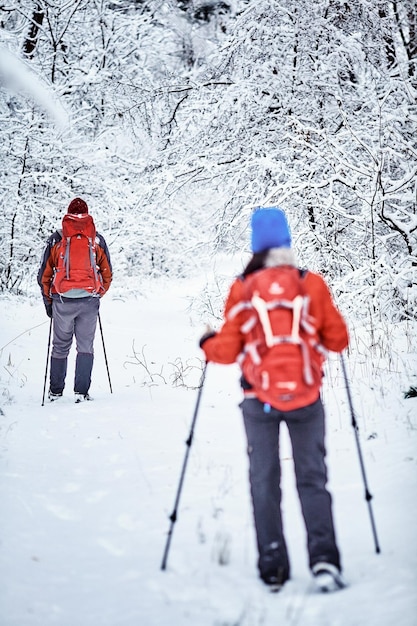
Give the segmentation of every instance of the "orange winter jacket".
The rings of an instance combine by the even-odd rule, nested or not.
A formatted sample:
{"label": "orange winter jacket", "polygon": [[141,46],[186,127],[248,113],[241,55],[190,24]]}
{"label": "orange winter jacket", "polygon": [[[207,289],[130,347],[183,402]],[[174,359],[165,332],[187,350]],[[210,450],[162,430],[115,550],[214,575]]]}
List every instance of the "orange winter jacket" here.
{"label": "orange winter jacket", "polygon": [[[310,297],[309,314],[314,318],[321,346],[329,351],[340,352],[348,346],[348,333],[346,324],[340,312],[336,307],[326,283],[322,277],[318,274],[308,271],[303,278],[305,294]],[[228,314],[232,307],[244,299],[244,278],[240,277],[233,282],[226,301],[224,315],[225,320],[219,331],[202,339],[201,346],[208,361],[224,364],[233,364],[243,352],[245,344],[245,336],[241,330],[241,319],[239,315],[229,317]],[[294,407],[288,406],[289,411]]]}

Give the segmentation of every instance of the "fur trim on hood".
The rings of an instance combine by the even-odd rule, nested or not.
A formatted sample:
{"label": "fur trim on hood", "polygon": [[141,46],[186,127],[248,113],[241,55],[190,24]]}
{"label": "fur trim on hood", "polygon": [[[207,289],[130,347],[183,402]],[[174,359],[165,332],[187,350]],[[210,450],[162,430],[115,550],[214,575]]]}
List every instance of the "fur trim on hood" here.
{"label": "fur trim on hood", "polygon": [[283,265],[288,265],[292,266],[297,267],[297,260],[295,254],[293,250],[289,248],[273,248],[269,249],[266,257],[264,263],[264,267],[273,267]]}

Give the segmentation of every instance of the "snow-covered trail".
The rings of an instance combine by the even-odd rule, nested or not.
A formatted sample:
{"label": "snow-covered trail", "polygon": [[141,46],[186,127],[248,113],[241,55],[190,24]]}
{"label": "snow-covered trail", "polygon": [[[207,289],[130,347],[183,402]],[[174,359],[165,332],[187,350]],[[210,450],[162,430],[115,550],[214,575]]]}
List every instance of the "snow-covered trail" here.
{"label": "snow-covered trail", "polygon": [[[196,344],[201,328],[191,321],[183,291],[177,288],[137,300],[104,300],[101,313],[114,394],[110,394],[99,331],[97,338],[92,402],[74,406],[70,392],[58,403],[41,405],[48,325],[42,306],[36,299],[2,299],[0,341],[1,354],[0,479],[0,625],[5,626],[167,626],[172,623],[181,626],[271,626],[277,624],[311,626],[415,626],[417,611],[417,552],[415,528],[417,472],[416,399],[403,400],[401,391],[411,362],[401,343],[395,363],[388,364],[385,375],[380,374],[381,360],[354,354],[347,360],[359,424],[361,441],[382,552],[376,556],[344,385],[337,359],[331,359],[323,394],[327,409],[328,460],[338,536],[349,586],[346,590],[327,596],[314,593],[307,568],[304,530],[295,490],[290,446],[283,431],[282,461],[285,523],[292,565],[292,579],[279,595],[271,595],[257,579],[255,545],[248,488],[245,443],[239,408],[238,372],[235,368],[209,365],[166,572],[160,566],[196,399],[202,356]],[[67,385],[71,390],[71,365]]]}

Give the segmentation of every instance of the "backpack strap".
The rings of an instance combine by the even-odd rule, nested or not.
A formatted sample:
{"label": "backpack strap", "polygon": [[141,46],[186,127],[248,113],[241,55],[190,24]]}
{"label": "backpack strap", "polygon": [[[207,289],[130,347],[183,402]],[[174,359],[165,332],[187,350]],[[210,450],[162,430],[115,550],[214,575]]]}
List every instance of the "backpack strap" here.
{"label": "backpack strap", "polygon": [[265,301],[256,294],[252,298],[251,303],[258,315],[260,320],[265,338],[265,341],[268,348],[272,347],[274,344],[274,338],[271,325],[267,307]]}
{"label": "backpack strap", "polygon": [[[269,309],[266,302],[256,294],[252,297],[251,304],[258,314],[263,330],[267,347],[271,347],[277,344],[271,326],[269,314]],[[287,340],[293,341],[296,343],[300,343],[300,336],[299,332],[301,321],[301,317],[305,302],[303,295],[297,295],[291,303],[291,307],[293,315],[291,333]]]}
{"label": "backpack strap", "polygon": [[93,246],[93,242],[92,238],[88,237],[89,246],[90,258],[91,266],[93,270],[96,283],[100,280],[98,276],[96,259],[95,252],[95,246]]}
{"label": "backpack strap", "polygon": [[70,255],[69,257],[70,251],[70,244],[71,238],[67,236],[66,240],[66,244],[64,257],[63,261],[66,274],[66,279],[68,280],[69,279],[70,265]]}

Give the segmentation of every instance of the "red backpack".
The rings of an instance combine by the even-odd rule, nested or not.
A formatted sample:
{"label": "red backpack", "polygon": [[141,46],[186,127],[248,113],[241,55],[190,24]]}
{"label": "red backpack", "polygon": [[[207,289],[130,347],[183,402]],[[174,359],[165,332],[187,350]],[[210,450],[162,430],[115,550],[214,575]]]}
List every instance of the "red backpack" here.
{"label": "red backpack", "polygon": [[320,349],[317,331],[314,325],[314,319],[308,314],[309,298],[304,291],[304,280],[306,272],[291,266],[280,266],[263,269],[251,274],[244,279],[244,300],[233,307],[228,315],[232,317],[242,312],[242,322],[241,330],[246,336],[245,347],[240,363],[244,377],[251,385],[257,397],[263,402],[281,410],[291,410],[309,405],[318,399],[322,376],[321,368],[324,358],[324,350]]}
{"label": "red backpack", "polygon": [[94,295],[100,293],[103,289],[96,262],[96,230],[92,216],[85,214],[66,214],[62,222],[62,238],[59,244],[59,255],[53,282],[53,290],[62,295],[73,289],[83,289]]}

